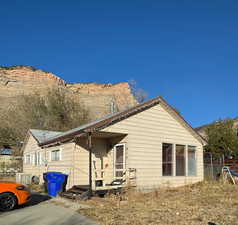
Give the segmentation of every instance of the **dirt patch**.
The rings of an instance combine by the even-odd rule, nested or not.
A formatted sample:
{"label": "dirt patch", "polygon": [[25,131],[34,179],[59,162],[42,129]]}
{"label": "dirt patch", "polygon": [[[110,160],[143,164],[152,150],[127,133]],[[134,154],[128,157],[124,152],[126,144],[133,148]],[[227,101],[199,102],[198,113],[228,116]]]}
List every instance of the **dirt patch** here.
{"label": "dirt patch", "polygon": [[149,193],[143,193],[130,190],[120,196],[108,196],[104,198],[93,198],[87,202],[87,205],[91,205],[92,209],[87,209],[79,210],[80,214],[87,216],[95,220],[102,225],[140,225],[144,224],[151,225],[205,225],[211,222],[217,225],[233,225],[238,224],[238,216],[237,212],[238,208],[238,186],[229,184],[205,182],[199,184],[180,188],[163,189],[159,189]]}

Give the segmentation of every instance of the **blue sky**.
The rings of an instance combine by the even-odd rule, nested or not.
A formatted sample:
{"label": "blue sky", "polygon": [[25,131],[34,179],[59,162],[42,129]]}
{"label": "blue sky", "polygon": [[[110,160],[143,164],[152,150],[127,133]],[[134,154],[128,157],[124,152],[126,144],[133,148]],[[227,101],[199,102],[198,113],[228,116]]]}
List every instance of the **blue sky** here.
{"label": "blue sky", "polygon": [[34,1],[28,0],[1,1],[0,14],[0,65],[4,66],[17,65],[30,65],[56,74],[68,82],[87,82],[114,83],[133,79],[138,82],[138,86],[148,92],[150,98],[161,95],[172,105],[180,111],[187,121],[195,127],[210,122],[219,118],[234,117],[238,116],[238,62],[238,1],[222,0],[179,1],[171,0],[163,1],[155,0],[121,1],[91,0],[49,0]]}

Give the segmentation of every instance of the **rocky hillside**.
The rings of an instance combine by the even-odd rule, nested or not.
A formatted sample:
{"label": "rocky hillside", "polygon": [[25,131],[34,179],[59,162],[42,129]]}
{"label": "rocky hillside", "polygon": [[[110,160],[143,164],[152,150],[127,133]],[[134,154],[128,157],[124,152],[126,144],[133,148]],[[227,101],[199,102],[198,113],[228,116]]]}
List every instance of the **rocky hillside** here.
{"label": "rocky hillside", "polygon": [[[205,139],[207,139],[206,132],[206,128],[210,125],[214,123],[216,123],[216,120],[215,122],[208,124],[195,128],[196,131]],[[238,117],[237,117],[233,119],[232,118],[234,125],[233,123],[234,128],[234,130],[235,128],[238,136]]]}
{"label": "rocky hillside", "polygon": [[14,66],[12,67],[0,67],[0,97],[1,107],[6,107],[15,102],[14,101],[15,97],[23,93],[27,94],[35,91],[39,91],[43,93],[46,90],[53,87],[59,87],[63,88],[71,95],[75,98],[82,102],[89,110],[91,114],[92,119],[96,119],[118,110],[122,110],[137,104],[137,102],[131,93],[131,91],[128,83],[126,82],[115,84],[108,84],[86,83],[76,83],[70,84],[60,78],[54,74],[42,71],[29,66]]}

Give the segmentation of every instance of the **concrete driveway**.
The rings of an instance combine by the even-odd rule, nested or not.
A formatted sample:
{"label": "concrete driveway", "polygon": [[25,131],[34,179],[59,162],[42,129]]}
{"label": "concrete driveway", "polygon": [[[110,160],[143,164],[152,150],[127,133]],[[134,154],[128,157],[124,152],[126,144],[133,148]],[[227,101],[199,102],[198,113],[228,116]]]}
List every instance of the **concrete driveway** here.
{"label": "concrete driveway", "polygon": [[61,205],[57,204],[53,201],[46,199],[47,200],[40,203],[32,202],[34,204],[23,207],[21,207],[10,212],[0,213],[0,224],[7,225],[98,225],[97,223],[81,215],[74,210]]}

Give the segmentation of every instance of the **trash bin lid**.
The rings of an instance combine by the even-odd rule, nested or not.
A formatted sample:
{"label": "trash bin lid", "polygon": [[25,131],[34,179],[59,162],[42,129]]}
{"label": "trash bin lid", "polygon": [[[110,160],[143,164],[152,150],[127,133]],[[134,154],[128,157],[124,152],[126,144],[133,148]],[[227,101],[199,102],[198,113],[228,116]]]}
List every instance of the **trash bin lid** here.
{"label": "trash bin lid", "polygon": [[62,173],[58,172],[47,172],[46,175],[46,179],[49,180],[54,180],[58,178],[60,176],[61,176]]}

